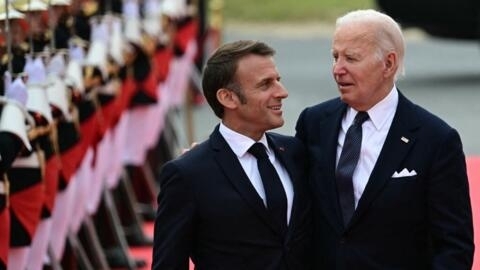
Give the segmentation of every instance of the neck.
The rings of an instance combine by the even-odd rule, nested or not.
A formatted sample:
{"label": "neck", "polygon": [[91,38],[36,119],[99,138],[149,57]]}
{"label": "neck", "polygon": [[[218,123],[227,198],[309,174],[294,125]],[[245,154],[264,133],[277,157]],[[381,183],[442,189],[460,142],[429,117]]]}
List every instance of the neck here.
{"label": "neck", "polygon": [[255,141],[259,141],[262,137],[265,132],[266,131],[258,131],[250,130],[244,125],[239,124],[235,124],[226,120],[227,119],[223,119],[222,122],[223,125],[236,132],[250,138]]}

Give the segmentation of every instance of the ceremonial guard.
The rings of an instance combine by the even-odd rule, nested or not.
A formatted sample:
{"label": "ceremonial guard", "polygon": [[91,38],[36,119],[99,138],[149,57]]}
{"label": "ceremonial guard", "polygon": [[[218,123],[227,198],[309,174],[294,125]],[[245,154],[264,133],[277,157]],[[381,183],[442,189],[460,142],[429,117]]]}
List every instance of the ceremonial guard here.
{"label": "ceremonial guard", "polygon": [[143,232],[144,219],[153,220],[155,211],[158,188],[155,178],[161,164],[174,156],[178,141],[173,118],[184,103],[192,68],[197,52],[195,43],[197,24],[190,7],[182,0],[48,0],[12,0],[0,6],[0,23],[2,28],[0,74],[5,78],[0,86],[0,269],[98,269],[125,267],[131,269],[144,265],[145,261],[132,258],[128,251],[128,246],[150,246],[153,240]]}

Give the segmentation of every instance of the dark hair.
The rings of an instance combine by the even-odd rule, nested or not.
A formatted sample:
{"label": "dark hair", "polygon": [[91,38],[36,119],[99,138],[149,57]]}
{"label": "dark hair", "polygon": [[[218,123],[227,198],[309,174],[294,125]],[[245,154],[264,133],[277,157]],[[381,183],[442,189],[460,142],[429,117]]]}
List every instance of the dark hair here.
{"label": "dark hair", "polygon": [[275,54],[275,50],[266,44],[262,42],[250,40],[241,40],[225,44],[219,47],[208,60],[205,66],[203,73],[202,85],[204,96],[217,117],[222,118],[224,113],[224,109],[222,105],[217,99],[216,92],[222,88],[226,88],[235,92],[242,101],[243,97],[241,86],[236,81],[236,74],[238,62],[241,58],[251,54],[263,56],[272,56]]}

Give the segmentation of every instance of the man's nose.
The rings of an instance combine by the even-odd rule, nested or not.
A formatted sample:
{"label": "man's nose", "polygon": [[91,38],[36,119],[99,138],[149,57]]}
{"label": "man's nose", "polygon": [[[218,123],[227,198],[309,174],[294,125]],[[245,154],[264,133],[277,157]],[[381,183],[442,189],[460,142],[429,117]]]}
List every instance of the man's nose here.
{"label": "man's nose", "polygon": [[345,73],[345,68],[344,61],[342,60],[338,60],[333,63],[333,74],[336,75],[341,75]]}
{"label": "man's nose", "polygon": [[282,83],[278,82],[277,81],[278,85],[277,96],[281,98],[285,98],[288,97],[288,92],[286,88],[284,87]]}

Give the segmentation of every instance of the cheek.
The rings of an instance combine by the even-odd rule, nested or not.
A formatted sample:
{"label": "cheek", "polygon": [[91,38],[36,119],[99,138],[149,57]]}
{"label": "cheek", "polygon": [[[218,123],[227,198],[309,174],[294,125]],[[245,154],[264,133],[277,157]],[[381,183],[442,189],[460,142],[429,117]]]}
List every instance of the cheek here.
{"label": "cheek", "polygon": [[366,70],[365,74],[364,74],[366,78],[368,78],[372,81],[380,79],[383,75],[383,73],[385,69],[385,67],[382,62],[378,61],[376,62],[369,64],[371,65],[366,66],[365,70]]}
{"label": "cheek", "polygon": [[358,69],[355,74],[355,79],[358,85],[362,87],[363,88],[368,87],[366,88],[370,87],[371,83],[378,77],[378,70],[376,66],[368,65],[370,66],[365,66],[361,69]]}

